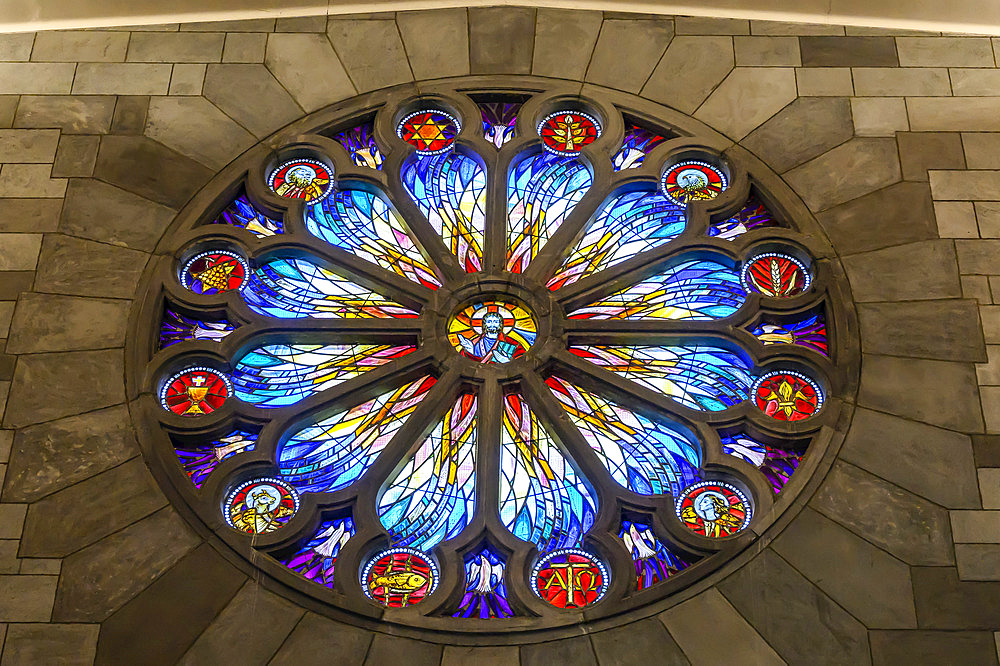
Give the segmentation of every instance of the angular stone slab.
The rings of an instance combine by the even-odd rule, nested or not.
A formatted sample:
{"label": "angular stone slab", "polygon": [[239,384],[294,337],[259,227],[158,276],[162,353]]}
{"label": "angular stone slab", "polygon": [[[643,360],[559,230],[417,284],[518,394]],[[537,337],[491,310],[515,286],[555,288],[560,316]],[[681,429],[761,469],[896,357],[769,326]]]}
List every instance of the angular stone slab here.
{"label": "angular stone slab", "polygon": [[837,605],[769,548],[719,584],[719,588],[729,601],[788,663],[831,664],[870,664],[867,631],[864,626]]}
{"label": "angular stone slab", "polygon": [[383,664],[405,663],[409,666],[439,666],[442,656],[443,646],[415,640],[376,633],[373,639],[364,663],[367,666],[379,666]]}
{"label": "angular stone slab", "polygon": [[7,471],[3,495],[5,501],[31,502],[129,460],[139,453],[127,409],[121,405],[24,428],[16,433]]}
{"label": "angular stone slab", "polygon": [[962,139],[958,133],[908,132],[898,132],[895,137],[899,146],[903,180],[928,181],[928,170],[964,169],[966,165]]}
{"label": "angular stone slab", "polygon": [[807,67],[893,67],[898,66],[895,43],[893,37],[861,36],[842,37],[836,36],[804,36],[799,38],[802,66]]}
{"label": "angular stone slab", "polygon": [[11,388],[4,419],[4,426],[17,428],[95,410],[124,402],[123,369],[122,350],[106,350],[26,355],[19,359]]}
{"label": "angular stone slab", "polygon": [[537,14],[535,41],[531,71],[534,75],[577,80],[584,77],[602,25],[602,16],[601,12],[574,10],[539,8]]}
{"label": "angular stone slab", "polygon": [[9,627],[4,645],[4,662],[12,664],[59,664],[63,666],[91,666],[96,651],[99,629],[98,625],[68,624],[14,624]]}
{"label": "angular stone slab", "polygon": [[[678,109],[686,113],[693,113],[708,96],[731,72],[735,62],[732,41],[730,37],[706,37],[680,36],[673,39],[642,90],[642,96]],[[677,76],[678,71],[686,72],[684,76]]]}
{"label": "angular stone slab", "polygon": [[156,203],[127,191],[94,179],[72,179],[69,184],[60,223],[60,231],[69,235],[127,247],[144,251],[152,251],[175,215],[175,210]]}
{"label": "angular stone slab", "polygon": [[334,17],[328,23],[327,34],[340,60],[346,69],[359,93],[412,81],[413,77],[397,27],[393,20],[367,20],[343,19]]}
{"label": "angular stone slab", "polygon": [[16,354],[110,348],[123,346],[129,306],[129,301],[86,298],[49,294],[27,293],[21,297],[15,310],[7,345],[7,353]]}
{"label": "angular stone slab", "polygon": [[855,533],[906,562],[915,565],[947,566],[954,562],[949,518],[946,510],[851,465],[837,462],[809,505],[824,515],[849,528]]}
{"label": "angular stone slab", "polygon": [[63,562],[53,615],[56,621],[79,622],[100,622],[132,598],[199,544],[200,540],[171,508],[164,508],[150,516],[71,555]]}
{"label": "angular stone slab", "polygon": [[[262,138],[302,116],[303,111],[291,96],[262,64],[214,64],[208,66],[202,94],[226,114],[248,130],[258,138]],[[230,159],[254,143],[248,136],[248,143],[238,143],[229,147]],[[201,138],[208,141],[210,135],[206,134]],[[184,116],[179,116],[176,121],[181,122]],[[151,102],[151,117],[154,110]]]}
{"label": "angular stone slab", "polygon": [[472,74],[527,74],[531,72],[535,22],[535,10],[528,8],[506,7],[469,8],[470,52],[470,66]]}
{"label": "angular stone slab", "polygon": [[163,507],[167,501],[156,486],[145,465],[140,459],[135,459],[42,499],[29,506],[21,547],[21,555],[31,557],[63,557],[137,521]]}
{"label": "angular stone slab", "polygon": [[282,645],[273,659],[269,662],[269,666],[300,666],[304,664],[319,663],[337,654],[342,666],[361,666],[373,637],[372,632],[337,622],[308,611]]}
{"label": "angular stone slab", "polygon": [[900,180],[901,176],[897,146],[894,139],[884,138],[858,138],[845,143],[814,159],[788,172],[786,178],[791,186],[797,191],[812,211],[821,211],[872,192]]}
{"label": "angular stone slab", "polygon": [[870,628],[916,628],[916,618],[912,596],[912,586],[907,565],[813,510],[805,508],[782,532],[773,545],[774,550],[839,604]]}
{"label": "angular stone slab", "polygon": [[58,227],[61,203],[58,199],[26,198],[6,198],[0,200],[0,232],[30,233],[49,232],[56,231]]}
{"label": "angular stone slab", "polygon": [[1000,582],[964,582],[959,580],[956,569],[948,567],[915,567],[912,572],[917,613],[921,628],[949,630],[982,630],[995,631],[1000,625]]}
{"label": "angular stone slab", "polygon": [[96,663],[174,664],[194,641],[228,603],[246,580],[245,576],[215,552],[210,545],[204,544],[193,551],[102,624]]}
{"label": "angular stone slab", "polygon": [[554,664],[572,664],[582,666],[597,666],[597,661],[590,641],[585,636],[542,643],[522,645],[520,666],[550,666]]}
{"label": "angular stone slab", "polygon": [[739,68],[734,70],[715,90],[695,113],[695,117],[736,140],[740,140],[795,99],[797,95],[794,68]]}
{"label": "angular stone slab", "polygon": [[943,360],[981,362],[987,361],[977,302],[973,300],[938,300],[932,301],[893,303],[869,303],[859,305],[858,312],[860,321],[862,348],[865,353],[883,354]]}
{"label": "angular stone slab", "polygon": [[413,75],[416,80],[468,75],[470,70],[469,61],[468,17],[465,8],[452,8],[423,11],[401,12],[397,14],[396,21],[400,31]]}
{"label": "angular stone slab", "polygon": [[753,152],[776,171],[782,173],[819,155],[850,139],[854,133],[849,100],[837,97],[800,97],[779,112],[745,138],[742,145]]}
{"label": "angular stone slab", "polygon": [[8,622],[49,622],[58,577],[46,575],[25,575],[0,575],[0,616]]}
{"label": "angular stone slab", "polygon": [[992,632],[984,631],[979,632],[909,631],[872,631],[870,637],[873,659],[874,664],[920,664],[924,663],[953,664],[989,664],[997,659],[997,648]]}
{"label": "angular stone slab", "polygon": [[654,618],[628,624],[613,630],[591,634],[591,640],[599,664],[634,664],[638,666],[644,664],[659,664],[665,666],[687,666],[690,662],[664,627],[663,623]]}
{"label": "angular stone slab", "polygon": [[[268,39],[265,61],[266,66],[289,92],[306,112],[314,111],[326,105],[354,95],[356,91],[344,68],[325,35],[291,34],[271,34]],[[302,62],[312,63],[313,67],[305,69],[300,66]]]}
{"label": "angular stone slab", "polygon": [[482,647],[445,646],[441,666],[465,666],[469,664],[476,664],[476,666],[509,666],[513,664],[519,664],[519,646],[510,646]]}
{"label": "angular stone slab", "polygon": [[[669,20],[604,20],[586,76],[588,82],[636,94],[644,85],[673,37],[673,22]],[[629,57],[622,57],[621,46],[625,43],[629,44]]]}
{"label": "angular stone slab", "polygon": [[[929,189],[925,184],[903,182],[888,187],[835,207],[816,215],[817,219],[829,236],[833,245],[842,256],[878,249],[890,246],[937,238],[937,228]],[[873,219],[873,211],[878,211],[876,223]]]}
{"label": "angular stone slab", "polygon": [[[153,97],[150,102],[145,132],[147,136],[180,153],[195,160],[212,169],[219,170],[234,158],[255,143],[254,137],[216,106],[226,105],[224,99],[220,105],[219,97],[231,92],[230,83],[210,88],[206,79],[205,97]],[[290,103],[290,98],[278,85],[262,65],[214,65],[209,67],[210,75],[214,67],[258,67]],[[261,99],[269,99],[270,91],[258,82],[245,89],[243,95],[255,90],[261,94]],[[268,103],[249,103],[250,108],[268,108]],[[243,121],[247,121],[254,111],[240,112]],[[282,120],[281,114],[276,114],[276,120]],[[214,98],[216,104],[208,100]]]}
{"label": "angular stone slab", "polygon": [[148,138],[135,136],[104,136],[102,140],[95,172],[95,177],[156,202],[178,209],[213,175],[208,168]]}
{"label": "angular stone slab", "polygon": [[45,238],[41,248],[39,267],[36,275],[35,288],[40,291],[82,296],[118,298],[132,298],[148,257],[146,253],[96,242],[50,233]]}
{"label": "angular stone slab", "polygon": [[958,268],[953,242],[949,240],[931,240],[886,248],[875,251],[845,257],[841,260],[848,275],[855,300],[859,302],[925,300],[960,298],[962,294]]}

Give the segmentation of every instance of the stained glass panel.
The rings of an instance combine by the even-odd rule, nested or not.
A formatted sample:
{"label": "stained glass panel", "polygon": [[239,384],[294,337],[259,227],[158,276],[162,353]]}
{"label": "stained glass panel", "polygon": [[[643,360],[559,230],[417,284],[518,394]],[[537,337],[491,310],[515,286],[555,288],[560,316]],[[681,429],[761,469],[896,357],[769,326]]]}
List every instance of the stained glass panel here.
{"label": "stained glass panel", "polygon": [[600,319],[633,320],[661,319],[672,320],[707,320],[720,319],[734,314],[747,299],[736,269],[720,263],[708,260],[691,259],[680,263],[663,272],[625,288],[589,305],[570,312],[568,316],[572,319]]}
{"label": "stained glass panel", "polygon": [[627,520],[623,520],[619,536],[631,554],[634,561],[638,590],[646,589],[657,583],[661,582],[687,568],[691,564],[672,551],[656,538],[648,524]]}
{"label": "stained glass panel", "polygon": [[175,449],[178,460],[196,488],[200,488],[208,476],[224,460],[237,454],[254,450],[258,434],[253,432],[241,430],[234,430],[226,436],[204,444],[176,444]]}
{"label": "stained glass panel", "polygon": [[593,222],[552,279],[548,283],[548,287],[553,290],[575,282],[586,276],[619,264],[642,252],[664,245],[675,238],[684,230],[686,222],[683,208],[669,201],[660,193],[640,192],[628,192],[614,197],[604,204]]}
{"label": "stained glass panel", "polygon": [[650,150],[664,141],[665,137],[632,124],[627,124],[622,146],[612,159],[615,171],[640,167]]}
{"label": "stained glass panel", "polygon": [[371,465],[435,383],[434,378],[427,376],[335,415],[319,421],[297,431],[284,443],[278,446],[276,457],[281,477],[303,492],[332,492],[347,487],[361,476]]}
{"label": "stained glass panel", "polygon": [[485,221],[486,171],[473,159],[454,151],[444,154],[425,156],[418,155],[408,160],[402,171],[402,179],[407,191],[466,272],[473,273],[482,270]]}
{"label": "stained glass panel", "polygon": [[800,320],[781,323],[762,322],[752,329],[751,333],[765,345],[780,344],[797,344],[817,351],[824,355],[828,355],[828,341],[826,331],[825,317],[822,312],[817,312],[810,317],[808,313]]}
{"label": "stained glass panel", "polygon": [[513,138],[518,114],[522,105],[520,102],[480,102],[479,106],[482,116],[485,138],[492,143],[499,149]]}
{"label": "stained glass panel", "polygon": [[274,408],[293,404],[312,394],[325,390],[415,351],[415,346],[368,345],[364,344],[336,345],[292,345],[276,344],[252,349],[236,363],[231,377],[235,394],[241,400],[261,407]]}
{"label": "stained glass panel", "polygon": [[500,514],[502,523],[518,538],[535,544],[541,552],[579,545],[583,536],[592,526],[596,516],[597,502],[581,475],[557,447],[521,395],[516,393],[504,397],[503,428],[501,434]]}
{"label": "stained glass panel", "polygon": [[516,273],[522,273],[540,249],[577,205],[589,189],[593,180],[590,170],[580,161],[547,152],[542,152],[522,159],[513,165],[508,173],[507,194],[507,249],[506,270]]}
{"label": "stained glass panel", "polygon": [[750,230],[758,228],[781,226],[767,209],[755,196],[751,194],[742,210],[735,215],[725,220],[711,223],[708,232],[708,236],[717,236],[722,239],[731,241]]}
{"label": "stained glass panel", "polygon": [[224,224],[248,230],[259,238],[271,236],[283,233],[283,223],[266,215],[255,208],[246,196],[241,194],[212,222],[216,224]]}
{"label": "stained glass panel", "polygon": [[305,259],[275,259],[259,267],[253,272],[247,285],[242,291],[242,295],[250,309],[265,316],[281,318],[368,318],[417,318],[418,313],[348,280]]}
{"label": "stained glass panel", "polygon": [[424,259],[401,219],[379,196],[362,190],[339,190],[322,201],[308,207],[306,215],[306,227],[309,232],[335,246],[429,288],[436,289],[441,285]]}
{"label": "stained glass panel", "polygon": [[477,399],[473,394],[466,393],[461,395],[390,483],[378,501],[378,514],[383,525],[391,535],[393,544],[428,551],[443,540],[456,536],[472,519],[474,510],[476,426]]}
{"label": "stained glass panel", "polygon": [[708,345],[690,345],[686,346],[574,346],[569,348],[572,353],[622,377],[665,395],[692,409],[712,411],[724,410],[748,399],[753,380],[750,375],[751,365],[739,355],[725,349]]}
{"label": "stained glass panel", "polygon": [[353,519],[349,517],[321,522],[314,536],[299,549],[296,553],[281,561],[285,566],[310,580],[326,587],[332,589],[336,561],[341,549],[356,532]]}
{"label": "stained glass panel", "polygon": [[185,340],[198,340],[219,342],[236,329],[235,325],[224,319],[217,321],[203,321],[183,315],[167,308],[161,323],[159,348],[162,349]]}
{"label": "stained glass panel", "polygon": [[384,158],[374,138],[374,122],[370,120],[362,124],[348,130],[335,134],[332,138],[343,146],[347,151],[351,159],[357,166],[366,167],[377,170],[382,170]]}
{"label": "stained glass panel", "polygon": [[741,459],[759,468],[763,474],[767,477],[776,493],[780,491],[788,482],[791,476],[802,460],[802,454],[777,448],[760,442],[742,433],[722,437],[723,452]]}
{"label": "stained glass panel", "polygon": [[465,558],[465,590],[458,611],[452,616],[464,618],[507,618],[515,616],[507,599],[507,591],[504,576],[505,560],[486,544]]}

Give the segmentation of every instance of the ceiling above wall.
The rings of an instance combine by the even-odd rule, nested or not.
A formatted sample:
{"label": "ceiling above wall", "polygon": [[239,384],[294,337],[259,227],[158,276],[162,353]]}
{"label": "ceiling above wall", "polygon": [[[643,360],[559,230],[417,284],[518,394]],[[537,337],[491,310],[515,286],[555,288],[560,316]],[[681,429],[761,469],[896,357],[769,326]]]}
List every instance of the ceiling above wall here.
{"label": "ceiling above wall", "polygon": [[303,0],[287,2],[280,0],[172,0],[168,12],[161,0],[26,0],[0,4],[0,32],[17,32],[44,29],[58,29],[226,20],[427,9],[458,6],[529,5],[545,7],[782,21],[989,34],[1000,34],[1000,4],[994,0],[965,0],[949,3],[932,0],[734,0],[715,0],[712,4],[639,0],[543,0],[539,2],[499,2],[495,0],[372,0],[362,3],[355,0]]}

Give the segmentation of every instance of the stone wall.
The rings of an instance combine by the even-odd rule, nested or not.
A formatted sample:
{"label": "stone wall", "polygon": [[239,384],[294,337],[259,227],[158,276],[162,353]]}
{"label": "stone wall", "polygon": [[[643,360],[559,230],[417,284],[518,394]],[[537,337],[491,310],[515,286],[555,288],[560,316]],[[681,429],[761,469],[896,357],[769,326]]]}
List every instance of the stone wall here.
{"label": "stone wall", "polygon": [[[512,8],[482,8],[338,18],[304,18],[0,36],[0,464],[0,635],[4,663],[262,663],[483,664],[818,663],[996,663],[1000,620],[1000,76],[995,52],[1000,40],[820,26]],[[228,563],[169,507],[140,457],[125,402],[122,347],[135,284],[175,212],[216,172],[242,151],[304,113],[377,88],[467,74],[525,74],[566,79],[635,93],[693,115],[740,142],[783,176],[815,212],[846,267],[857,302],[863,358],[859,406],[840,457],[806,507],[767,548],[722,581],[653,618],[578,638],[524,646],[484,648],[436,645],[345,626],[278,597]]]}

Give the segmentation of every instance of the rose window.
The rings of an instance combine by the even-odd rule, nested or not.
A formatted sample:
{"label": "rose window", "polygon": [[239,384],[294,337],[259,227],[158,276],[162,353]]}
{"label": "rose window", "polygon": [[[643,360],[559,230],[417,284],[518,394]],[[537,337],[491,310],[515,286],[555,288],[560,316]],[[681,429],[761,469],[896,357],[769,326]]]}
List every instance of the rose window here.
{"label": "rose window", "polygon": [[715,571],[755,540],[807,484],[835,430],[849,382],[838,366],[851,357],[836,333],[851,325],[838,267],[804,210],[775,176],[715,138],[703,139],[682,116],[649,117],[605,100],[560,95],[442,90],[423,97],[389,99],[336,116],[321,111],[245,155],[191,201],[170,238],[173,250],[149,270],[130,357],[147,452],[162,483],[229,547],[291,594],[309,596],[349,616],[446,631],[494,632],[568,625],[648,605]]}

